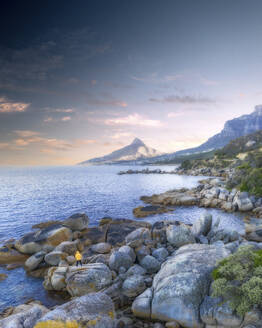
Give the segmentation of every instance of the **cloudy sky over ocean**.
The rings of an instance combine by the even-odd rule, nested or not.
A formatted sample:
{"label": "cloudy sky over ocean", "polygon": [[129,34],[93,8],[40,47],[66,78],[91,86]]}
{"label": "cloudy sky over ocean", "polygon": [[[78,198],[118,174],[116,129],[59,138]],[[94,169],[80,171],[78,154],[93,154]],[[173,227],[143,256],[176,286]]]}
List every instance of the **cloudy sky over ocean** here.
{"label": "cloudy sky over ocean", "polygon": [[131,142],[134,137],[140,137],[146,144],[164,152],[171,152],[199,145],[221,130],[226,120],[252,112],[255,105],[262,103],[262,45],[261,41],[262,29],[261,17],[262,5],[261,0],[178,0],[121,0],[35,1],[8,1],[1,7],[0,41],[0,165],[35,165],[72,164],[111,152]]}

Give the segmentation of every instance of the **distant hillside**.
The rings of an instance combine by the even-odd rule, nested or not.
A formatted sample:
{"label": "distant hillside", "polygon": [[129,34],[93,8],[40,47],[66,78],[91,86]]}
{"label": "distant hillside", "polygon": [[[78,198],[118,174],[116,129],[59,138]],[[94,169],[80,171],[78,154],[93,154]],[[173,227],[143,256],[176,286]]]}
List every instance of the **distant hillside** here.
{"label": "distant hillside", "polygon": [[208,152],[221,148],[228,144],[232,140],[247,135],[262,129],[262,105],[258,105],[252,113],[247,115],[243,115],[237,118],[230,120],[225,123],[224,127],[221,132],[208,139],[205,143],[197,147],[183,150],[161,156],[147,160],[145,164],[148,164],[158,162],[167,162],[179,157],[194,154]]}
{"label": "distant hillside", "polygon": [[145,145],[143,141],[137,138],[135,138],[132,143],[127,146],[113,152],[105,156],[96,158],[82,162],[80,165],[93,164],[108,164],[124,162],[141,160],[142,159],[150,158],[161,154],[161,153],[154,149]]}
{"label": "distant hillside", "polygon": [[219,150],[217,150],[215,154],[220,157],[234,157],[239,154],[242,153],[242,154],[248,152],[258,149],[262,148],[262,130],[257,131],[257,132],[250,134],[249,135],[240,137],[228,143],[226,146]]}

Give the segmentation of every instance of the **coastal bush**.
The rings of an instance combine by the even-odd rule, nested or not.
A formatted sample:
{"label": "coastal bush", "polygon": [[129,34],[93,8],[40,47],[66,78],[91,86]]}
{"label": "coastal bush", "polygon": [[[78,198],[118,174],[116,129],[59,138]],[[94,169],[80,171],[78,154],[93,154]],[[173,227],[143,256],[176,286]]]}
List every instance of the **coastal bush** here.
{"label": "coastal bush", "polygon": [[219,262],[218,266],[213,270],[212,275],[214,281],[212,286],[213,290],[212,297],[222,297],[225,301],[229,300],[231,308],[237,312],[237,314],[242,315],[249,311],[256,305],[262,305],[262,250],[256,251],[250,246],[243,246],[234,254]]}

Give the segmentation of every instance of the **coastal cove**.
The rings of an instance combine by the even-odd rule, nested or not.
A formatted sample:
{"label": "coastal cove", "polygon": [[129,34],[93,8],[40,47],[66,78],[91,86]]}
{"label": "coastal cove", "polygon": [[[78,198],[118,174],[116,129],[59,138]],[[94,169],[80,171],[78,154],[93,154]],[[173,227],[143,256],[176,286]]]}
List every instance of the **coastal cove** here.
{"label": "coastal cove", "polygon": [[[132,209],[143,204],[139,197],[143,195],[150,195],[174,189],[195,187],[203,177],[199,176],[167,175],[128,175],[120,176],[116,174],[121,170],[126,170],[134,167],[120,166],[77,166],[75,167],[49,167],[27,168],[1,168],[0,173],[1,188],[0,201],[0,238],[1,244],[6,240],[13,238],[17,239],[31,230],[34,224],[50,220],[63,220],[78,212],[84,212],[89,216],[89,226],[97,225],[99,220],[106,216],[116,218],[135,219],[132,213]],[[45,291],[42,285],[43,280],[27,276],[22,267],[9,271],[0,266],[0,273],[6,273],[8,277],[1,284],[3,292],[0,297],[0,311],[8,306],[23,303],[30,298],[34,298],[50,306],[60,302]],[[193,223],[207,209],[195,207],[178,207],[172,212],[146,218],[145,220],[152,223],[161,220],[175,220],[187,223]],[[215,219],[219,217],[222,227],[243,232],[244,226],[241,213],[226,213],[216,209],[208,209]],[[173,170],[175,166],[160,166],[161,170]],[[135,170],[144,168],[136,166]]]}

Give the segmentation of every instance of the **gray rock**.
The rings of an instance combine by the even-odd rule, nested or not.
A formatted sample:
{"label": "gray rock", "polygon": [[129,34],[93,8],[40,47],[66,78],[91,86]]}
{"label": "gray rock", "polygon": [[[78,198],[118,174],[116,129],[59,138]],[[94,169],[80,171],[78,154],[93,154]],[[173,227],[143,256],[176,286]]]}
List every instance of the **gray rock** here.
{"label": "gray rock", "polygon": [[201,244],[208,244],[209,242],[207,237],[202,235],[198,236],[197,238]]}
{"label": "gray rock", "polygon": [[152,252],[152,256],[156,258],[160,263],[163,263],[165,261],[169,254],[167,250],[165,249],[167,248],[162,247],[157,249]]}
{"label": "gray rock", "polygon": [[[184,246],[178,249],[166,262],[162,264],[161,270],[155,276],[153,282],[151,297],[153,296],[151,304],[151,318],[156,320],[165,321],[176,321],[182,326],[190,328],[202,328],[204,324],[200,321],[199,314],[199,308],[204,298],[208,293],[211,280],[211,273],[215,266],[217,261],[231,254],[226,250],[224,246],[218,246],[198,244]],[[136,298],[132,306],[135,315],[147,318],[150,312],[150,299],[145,305],[145,299],[140,300],[143,294]]]}
{"label": "gray rock", "polygon": [[80,296],[89,293],[93,292],[97,292],[104,288],[108,286],[112,283],[112,274],[109,268],[105,264],[101,263],[93,263],[91,264],[87,264],[80,267],[70,267],[67,273],[66,278],[66,287],[71,296]]}
{"label": "gray rock", "polygon": [[134,265],[128,269],[127,273],[126,271],[126,276],[128,277],[134,275],[143,275],[147,272],[146,271],[144,268],[137,264]]}
{"label": "gray rock", "polygon": [[33,254],[42,250],[48,245],[54,247],[60,245],[64,241],[72,240],[72,233],[70,229],[64,227],[60,224],[55,224],[50,226],[25,235],[15,243],[15,247],[19,252],[27,254]]}
{"label": "gray rock", "polygon": [[147,289],[133,301],[132,306],[132,311],[135,316],[149,319],[151,318],[151,308],[152,294],[152,290],[153,289],[149,288]]}
{"label": "gray rock", "polygon": [[121,267],[125,267],[123,268],[129,269],[133,264],[132,258],[126,253],[125,253],[117,251],[113,253],[112,253],[109,259],[109,267],[112,269],[110,270],[119,271],[120,266]]}
{"label": "gray rock", "polygon": [[225,302],[227,303],[224,303],[215,307],[214,310],[214,316],[216,320],[218,325],[229,327],[239,327],[241,324],[243,320],[243,317],[238,316],[235,314],[233,312],[229,305],[229,302]]}
{"label": "gray rock", "polygon": [[50,282],[52,286],[53,290],[60,291],[64,291],[66,290],[66,286],[65,279],[67,271],[67,267],[58,267],[52,274],[50,278]]}
{"label": "gray rock", "polygon": [[92,322],[94,328],[114,328],[114,319],[115,315],[113,302],[110,297],[105,294],[101,293],[91,293],[74,299],[71,301],[57,307],[42,317],[38,322],[48,322],[49,320],[60,321],[64,323],[68,321],[76,321],[82,325],[87,323],[85,322]]}
{"label": "gray rock", "polygon": [[136,297],[137,296],[143,292],[146,288],[145,282],[144,281],[144,277],[140,275],[133,275],[129,277],[123,282],[122,289],[122,293],[126,296],[132,298]]}
{"label": "gray rock", "polygon": [[146,255],[150,255],[151,253],[151,252],[149,247],[145,245],[142,245],[140,246],[136,248],[135,247],[135,251],[138,261],[141,262],[141,261]]}
{"label": "gray rock", "polygon": [[140,264],[148,273],[154,273],[159,271],[161,265],[159,261],[157,259],[150,255],[146,255],[142,260]]}
{"label": "gray rock", "polygon": [[222,301],[222,299],[220,298],[214,298],[210,296],[205,296],[205,297],[200,307],[200,317],[201,319],[205,324],[217,326],[217,321],[215,317],[214,311],[217,305],[218,306]]}
{"label": "gray rock", "polygon": [[150,233],[149,229],[145,228],[142,227],[135,230],[128,234],[125,239],[126,244],[127,244],[131,247],[136,247],[142,244],[144,240],[150,239]]}
{"label": "gray rock", "polygon": [[30,271],[31,271],[37,268],[39,264],[43,261],[44,258],[46,253],[42,251],[39,252],[31,256],[27,259],[25,263],[25,268]]}
{"label": "gray rock", "polygon": [[104,254],[109,253],[111,249],[111,245],[109,243],[101,242],[102,243],[95,244],[91,246],[92,251],[97,253]]}
{"label": "gray rock", "polygon": [[207,212],[203,214],[202,214],[200,218],[193,223],[192,230],[193,235],[196,236],[202,235],[206,236],[209,232],[212,226],[212,215]]}
{"label": "gray rock", "polygon": [[17,313],[0,320],[0,328],[33,328],[38,320],[49,311],[49,310],[42,306],[38,305],[35,305],[28,310]]}
{"label": "gray rock", "polygon": [[184,245],[189,244],[195,243],[195,239],[190,229],[186,226],[182,224],[180,225],[169,225],[166,230],[167,238],[168,242],[173,246],[176,247],[180,247]]}
{"label": "gray rock", "polygon": [[55,251],[58,251],[66,253],[69,255],[74,255],[77,250],[77,246],[75,242],[69,241],[65,241],[58,245],[55,249]]}
{"label": "gray rock", "polygon": [[67,227],[73,231],[80,231],[85,229],[88,227],[89,219],[84,213],[77,213],[71,216],[63,222],[63,224],[66,228]]}
{"label": "gray rock", "polygon": [[118,251],[124,253],[125,253],[129,255],[133,262],[135,262],[136,256],[135,252],[134,251],[130,246],[125,245],[121,247],[120,247]]}
{"label": "gray rock", "polygon": [[248,193],[244,192],[239,192],[241,193],[237,193],[234,199],[233,204],[234,205],[236,205],[239,210],[240,211],[244,212],[248,211],[252,211],[253,207],[253,203],[252,202],[248,197]]}
{"label": "gray rock", "polygon": [[57,266],[61,260],[65,260],[68,255],[66,253],[59,251],[55,251],[55,250],[45,255],[44,259],[46,263],[52,266]]}

